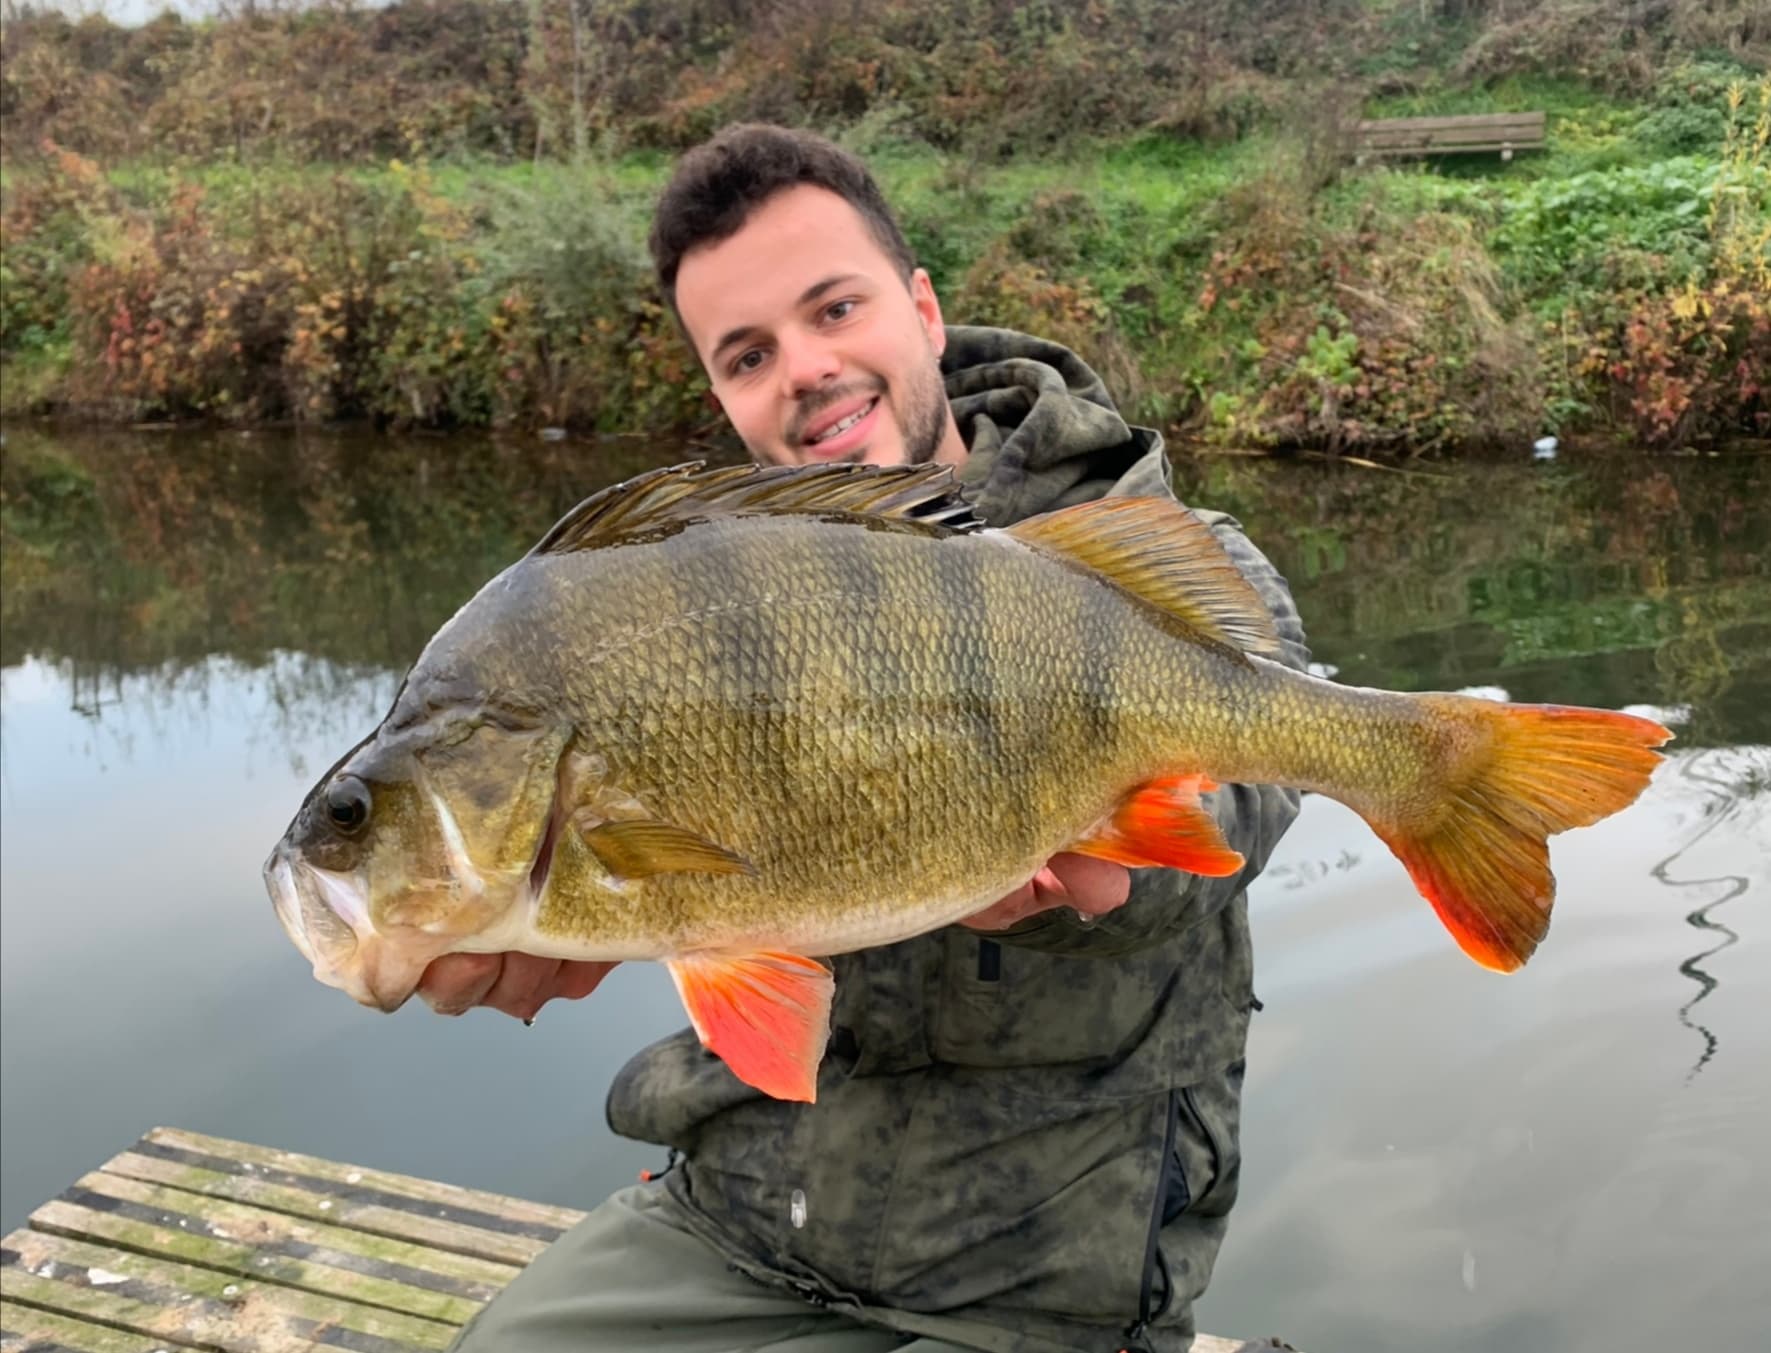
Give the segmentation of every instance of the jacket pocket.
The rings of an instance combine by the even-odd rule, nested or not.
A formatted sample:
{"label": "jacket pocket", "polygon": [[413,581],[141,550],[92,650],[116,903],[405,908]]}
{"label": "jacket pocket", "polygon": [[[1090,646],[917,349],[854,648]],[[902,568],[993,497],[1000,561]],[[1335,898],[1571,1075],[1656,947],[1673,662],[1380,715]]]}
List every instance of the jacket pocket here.
{"label": "jacket pocket", "polygon": [[1184,1213],[1199,1217],[1227,1217],[1238,1194],[1240,1169],[1239,1123],[1241,1091],[1246,1064],[1238,1060],[1219,1074],[1179,1091],[1181,1114],[1175,1141],[1175,1163],[1186,1180],[1186,1198],[1174,1215]]}
{"label": "jacket pocket", "polygon": [[[950,1065],[989,1070],[1052,1068],[1082,1064],[1093,1068],[1118,1067],[1149,1043],[1180,980],[1173,957],[1159,950],[1107,960],[1057,955],[1000,943],[957,927],[944,934],[945,949],[937,1001],[932,1013],[930,1049],[936,1060]],[[1114,1079],[1113,1095],[1156,1093],[1169,1082],[1158,1056],[1148,1056],[1150,1076]]]}

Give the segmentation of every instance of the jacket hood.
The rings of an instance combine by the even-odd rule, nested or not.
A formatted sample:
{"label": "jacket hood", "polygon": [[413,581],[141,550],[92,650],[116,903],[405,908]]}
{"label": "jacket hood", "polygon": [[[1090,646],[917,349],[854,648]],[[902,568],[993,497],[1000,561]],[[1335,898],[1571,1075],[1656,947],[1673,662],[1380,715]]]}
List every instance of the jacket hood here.
{"label": "jacket hood", "polygon": [[1010,330],[976,326],[949,326],[941,367],[950,404],[970,453],[959,475],[980,515],[997,525],[1113,493],[1167,494],[1168,465],[1159,433],[1126,423],[1098,375],[1074,352],[1060,344]]}

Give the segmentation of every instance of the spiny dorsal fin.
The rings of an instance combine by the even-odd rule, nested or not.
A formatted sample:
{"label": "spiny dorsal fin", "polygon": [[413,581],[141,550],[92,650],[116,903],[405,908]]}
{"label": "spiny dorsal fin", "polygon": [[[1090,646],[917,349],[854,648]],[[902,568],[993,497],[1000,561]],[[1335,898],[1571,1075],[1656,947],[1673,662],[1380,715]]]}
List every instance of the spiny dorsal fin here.
{"label": "spiny dorsal fin", "polygon": [[1008,528],[1009,535],[1064,556],[1099,573],[1149,603],[1177,617],[1202,636],[1238,651],[1273,658],[1283,657],[1272,614],[1208,528],[1183,507],[1167,498],[1105,498],[1031,518]]}
{"label": "spiny dorsal fin", "polygon": [[978,530],[983,525],[962,497],[949,465],[867,466],[846,465],[757,467],[748,465],[706,469],[703,462],[691,462],[647,472],[586,498],[562,518],[533,549],[530,554],[564,553],[597,547],[639,531],[708,516],[753,513],[840,513],[911,522],[960,531]]}

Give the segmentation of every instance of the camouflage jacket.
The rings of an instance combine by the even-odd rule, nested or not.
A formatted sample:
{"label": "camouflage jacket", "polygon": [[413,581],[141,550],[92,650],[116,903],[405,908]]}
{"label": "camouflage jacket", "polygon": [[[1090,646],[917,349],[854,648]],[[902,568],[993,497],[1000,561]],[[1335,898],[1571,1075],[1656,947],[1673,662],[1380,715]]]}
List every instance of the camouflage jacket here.
{"label": "camouflage jacket", "polygon": [[[1216,881],[1159,869],[1134,870],[1131,900],[1091,925],[1054,910],[990,938],[960,926],[837,958],[833,1030],[814,1107],[769,1100],[738,1081],[685,1030],[645,1050],[618,1075],[607,1109],[617,1133],[676,1148],[683,1160],[666,1178],[685,1223],[751,1276],[870,1323],[985,1350],[1185,1350],[1192,1336],[1191,1302],[1204,1288],[1237,1185],[1240,1074],[1253,992],[1244,890],[1296,813],[1296,794],[1267,787],[1227,786],[1214,797],[1226,838],[1249,859],[1241,875]],[[943,365],[949,397],[971,453],[961,473],[979,513],[995,525],[1104,495],[1169,495],[1167,460],[1158,434],[1125,424],[1094,372],[1064,347],[999,329],[951,328]],[[1271,605],[1295,661],[1304,662],[1301,626],[1283,580],[1223,514],[1200,513]]]}

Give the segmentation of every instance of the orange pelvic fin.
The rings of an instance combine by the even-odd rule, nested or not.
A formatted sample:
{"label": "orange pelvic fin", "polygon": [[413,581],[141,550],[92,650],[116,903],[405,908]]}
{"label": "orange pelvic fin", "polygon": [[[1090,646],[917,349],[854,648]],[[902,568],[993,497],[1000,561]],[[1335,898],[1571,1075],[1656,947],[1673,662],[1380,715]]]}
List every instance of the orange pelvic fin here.
{"label": "orange pelvic fin", "polygon": [[1555,888],[1548,861],[1547,836],[1592,824],[1631,804],[1646,786],[1670,732],[1654,721],[1621,713],[1574,707],[1498,704],[1468,697],[1434,695],[1420,697],[1450,716],[1479,726],[1462,765],[1447,768],[1444,797],[1415,814],[1416,822],[1372,822],[1462,948],[1476,962],[1495,971],[1514,971],[1529,958],[1548,929]]}
{"label": "orange pelvic fin", "polygon": [[833,979],[829,970],[811,958],[789,953],[765,952],[743,954],[704,952],[670,958],[665,961],[701,1042],[722,1059],[739,1079],[776,1099],[815,1102],[817,1071],[828,1036]]}
{"label": "orange pelvic fin", "polygon": [[1235,873],[1243,866],[1244,857],[1228,845],[1212,815],[1204,807],[1199,796],[1218,787],[1204,775],[1190,774],[1147,782],[1125,798],[1116,810],[1087,836],[1067,848],[1072,851],[1134,867],[1169,867],[1208,877],[1224,877]]}

